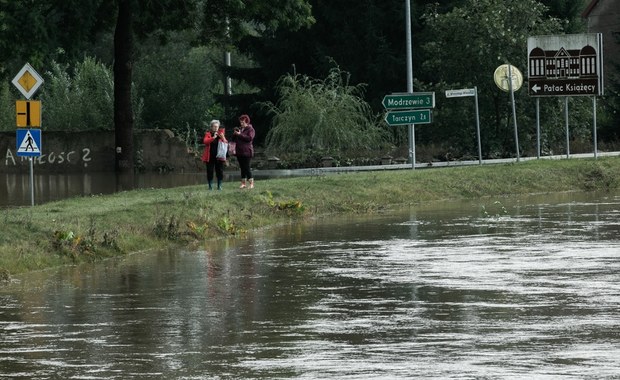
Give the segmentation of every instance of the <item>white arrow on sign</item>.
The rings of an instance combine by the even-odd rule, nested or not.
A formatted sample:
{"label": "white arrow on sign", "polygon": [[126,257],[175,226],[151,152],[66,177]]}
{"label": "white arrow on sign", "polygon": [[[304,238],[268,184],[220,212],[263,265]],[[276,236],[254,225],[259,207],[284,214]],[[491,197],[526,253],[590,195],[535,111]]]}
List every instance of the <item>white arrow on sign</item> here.
{"label": "white arrow on sign", "polygon": [[540,90],[541,90],[541,87],[537,84],[535,84],[532,88],[533,92],[536,93]]}

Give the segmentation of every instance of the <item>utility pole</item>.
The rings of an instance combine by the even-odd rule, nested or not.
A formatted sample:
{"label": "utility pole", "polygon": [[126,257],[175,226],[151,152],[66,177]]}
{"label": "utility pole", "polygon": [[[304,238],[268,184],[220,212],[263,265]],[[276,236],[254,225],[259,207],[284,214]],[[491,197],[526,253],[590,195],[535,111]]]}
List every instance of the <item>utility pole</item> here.
{"label": "utility pole", "polygon": [[[228,96],[232,95],[232,84],[231,77],[227,74],[225,78],[225,85],[224,83],[225,91],[225,95]],[[228,48],[230,47],[228,45],[226,50],[224,53],[224,63],[227,69],[230,69],[231,65],[231,53]],[[228,17],[226,17],[226,39],[228,44],[230,44],[230,25]]]}
{"label": "utility pole", "polygon": [[[405,0],[406,16],[406,41],[407,63],[407,93],[413,93],[413,78],[412,55],[412,46],[411,23],[411,11],[410,0]],[[414,170],[415,168],[415,124],[409,124],[409,159]]]}

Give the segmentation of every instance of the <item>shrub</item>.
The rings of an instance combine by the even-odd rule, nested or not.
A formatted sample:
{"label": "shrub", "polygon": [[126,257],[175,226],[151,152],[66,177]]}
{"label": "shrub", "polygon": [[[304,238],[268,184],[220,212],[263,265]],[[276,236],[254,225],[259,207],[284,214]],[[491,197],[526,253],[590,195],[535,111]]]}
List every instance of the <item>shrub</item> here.
{"label": "shrub", "polygon": [[293,151],[304,153],[310,151],[349,151],[353,150],[374,151],[381,149],[386,143],[385,133],[377,124],[378,116],[373,115],[371,108],[362,98],[362,85],[352,86],[348,84],[348,74],[336,67],[332,69],[325,80],[318,80],[302,75],[287,74],[279,79],[277,87],[280,98],[277,104],[265,103],[265,107],[274,115],[272,128],[267,135],[267,150],[273,154],[280,154]]}

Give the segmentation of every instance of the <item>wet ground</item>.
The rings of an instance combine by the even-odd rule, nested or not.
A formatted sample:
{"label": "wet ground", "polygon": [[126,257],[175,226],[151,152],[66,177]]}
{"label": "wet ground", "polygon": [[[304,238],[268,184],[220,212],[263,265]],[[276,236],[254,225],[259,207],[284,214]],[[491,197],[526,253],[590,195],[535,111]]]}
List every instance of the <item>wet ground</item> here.
{"label": "wet ground", "polygon": [[99,264],[30,274],[0,290],[0,378],[155,378],[159,379],[288,378],[316,379],[507,378],[573,379],[620,378],[620,195],[563,194],[550,196],[444,203],[387,215],[318,221],[250,235],[247,239],[209,242],[199,249],[143,254]]}

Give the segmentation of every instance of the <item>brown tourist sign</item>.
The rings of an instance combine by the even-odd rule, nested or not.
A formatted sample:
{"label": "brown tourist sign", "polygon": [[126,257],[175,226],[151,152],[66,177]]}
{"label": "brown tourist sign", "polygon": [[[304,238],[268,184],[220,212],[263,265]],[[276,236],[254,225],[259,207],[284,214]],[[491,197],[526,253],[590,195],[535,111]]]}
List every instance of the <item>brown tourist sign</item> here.
{"label": "brown tourist sign", "polygon": [[528,92],[530,96],[594,96],[603,94],[602,34],[574,34],[570,35],[544,36],[528,37]]}

